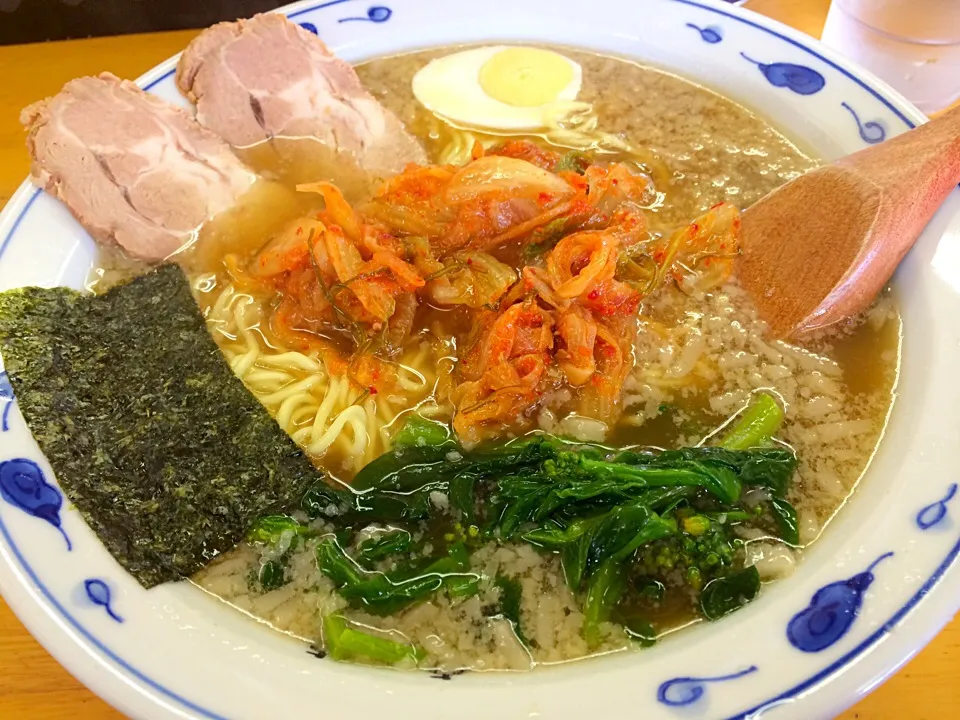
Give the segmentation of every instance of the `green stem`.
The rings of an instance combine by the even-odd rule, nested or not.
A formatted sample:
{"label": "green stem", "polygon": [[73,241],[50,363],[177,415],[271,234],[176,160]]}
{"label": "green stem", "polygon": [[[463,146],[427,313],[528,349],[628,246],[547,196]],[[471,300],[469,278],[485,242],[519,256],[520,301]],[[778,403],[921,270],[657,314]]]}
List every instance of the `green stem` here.
{"label": "green stem", "polygon": [[784,414],[783,410],[775,398],[769,393],[761,392],[755,395],[751,403],[742,413],[725,435],[720,447],[730,450],[742,450],[761,446],[772,439],[781,426],[784,419]]}
{"label": "green stem", "polygon": [[704,484],[704,478],[702,474],[694,471],[681,469],[639,467],[618,463],[582,457],[579,461],[581,467],[591,475],[598,477],[608,477],[630,482],[636,487],[647,487],[700,486]]}
{"label": "green stem", "polygon": [[691,469],[675,468],[656,468],[637,466],[580,457],[579,463],[581,468],[591,475],[598,478],[611,478],[624,483],[628,482],[635,488],[646,488],[687,486],[702,487],[723,502],[729,504],[735,503],[739,500],[741,489],[740,482],[735,473],[729,471],[724,473],[718,472],[710,473]]}
{"label": "green stem", "polygon": [[342,616],[330,615],[323,618],[324,645],[330,657],[336,660],[347,660],[362,658],[387,664],[394,665],[409,658],[415,663],[423,659],[424,655],[423,651],[415,646],[396,642],[388,639],[368,634],[352,628]]}
{"label": "green stem", "polygon": [[584,619],[583,624],[583,635],[589,647],[593,648],[600,644],[601,639],[600,625],[608,621],[614,608],[619,602],[624,590],[624,569],[621,561],[610,559],[603,562],[591,578],[586,591],[583,610]]}

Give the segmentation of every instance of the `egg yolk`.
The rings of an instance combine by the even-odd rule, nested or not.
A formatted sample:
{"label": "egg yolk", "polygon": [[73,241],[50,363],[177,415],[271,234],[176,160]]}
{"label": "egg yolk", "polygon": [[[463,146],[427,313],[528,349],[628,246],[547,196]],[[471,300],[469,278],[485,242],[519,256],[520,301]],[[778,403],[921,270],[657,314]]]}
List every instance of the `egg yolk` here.
{"label": "egg yolk", "polygon": [[563,56],[550,51],[533,48],[508,48],[495,54],[480,67],[479,82],[486,95],[511,106],[534,107],[554,101],[574,78],[574,72],[570,64]]}

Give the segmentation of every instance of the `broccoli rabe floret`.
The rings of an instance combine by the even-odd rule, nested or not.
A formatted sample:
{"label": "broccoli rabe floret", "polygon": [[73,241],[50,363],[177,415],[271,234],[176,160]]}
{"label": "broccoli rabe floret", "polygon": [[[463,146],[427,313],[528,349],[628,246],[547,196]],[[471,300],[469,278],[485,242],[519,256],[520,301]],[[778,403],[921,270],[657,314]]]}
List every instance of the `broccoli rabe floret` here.
{"label": "broccoli rabe floret", "polygon": [[[692,590],[699,592],[708,581],[723,574],[733,566],[737,552],[744,544],[739,538],[733,537],[729,528],[702,515],[696,515],[679,521],[685,531],[649,544],[639,549],[636,568],[641,575],[666,582],[668,575],[673,579],[666,584],[674,584],[678,574]],[[689,532],[688,528],[696,530],[696,534]]]}

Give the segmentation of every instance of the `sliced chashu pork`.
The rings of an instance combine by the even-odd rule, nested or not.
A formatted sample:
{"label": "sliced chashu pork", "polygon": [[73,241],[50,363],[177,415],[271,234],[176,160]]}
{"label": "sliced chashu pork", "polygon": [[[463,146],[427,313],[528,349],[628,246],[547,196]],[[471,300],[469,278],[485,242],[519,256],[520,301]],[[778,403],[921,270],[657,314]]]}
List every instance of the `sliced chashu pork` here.
{"label": "sliced chashu pork", "polygon": [[179,89],[197,105],[197,120],[236,147],[247,147],[276,137],[315,138],[338,151],[350,153],[364,170],[378,175],[399,173],[407,163],[426,163],[425,153],[415,138],[406,131],[398,118],[380,104],[363,87],[353,67],[332,55],[320,38],[279,15],[270,14],[236,22],[216,24],[199,35],[184,51],[178,65],[176,78]]}
{"label": "sliced chashu pork", "polygon": [[63,201],[92,236],[101,243],[119,245],[127,254],[148,261],[159,261],[175,253],[202,223],[232,206],[256,179],[218,136],[195,122],[186,112],[140,90],[137,86],[107,73],[98,76],[80,78],[67,83],[58,95],[25,108],[20,119],[29,131],[27,143],[32,159],[33,181]]}

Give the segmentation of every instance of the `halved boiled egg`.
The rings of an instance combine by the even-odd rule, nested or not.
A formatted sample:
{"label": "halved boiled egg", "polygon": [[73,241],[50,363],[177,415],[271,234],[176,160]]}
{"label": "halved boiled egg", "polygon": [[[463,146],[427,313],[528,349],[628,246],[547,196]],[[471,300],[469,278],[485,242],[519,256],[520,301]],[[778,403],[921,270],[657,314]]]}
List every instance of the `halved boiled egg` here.
{"label": "halved boiled egg", "polygon": [[514,46],[492,46],[463,51],[433,60],[414,75],[412,83],[413,93],[420,102],[431,111],[457,124],[491,129],[512,130],[532,130],[544,127],[544,112],[558,102],[575,100],[581,87],[582,71],[578,63],[556,52],[538,48]]}

